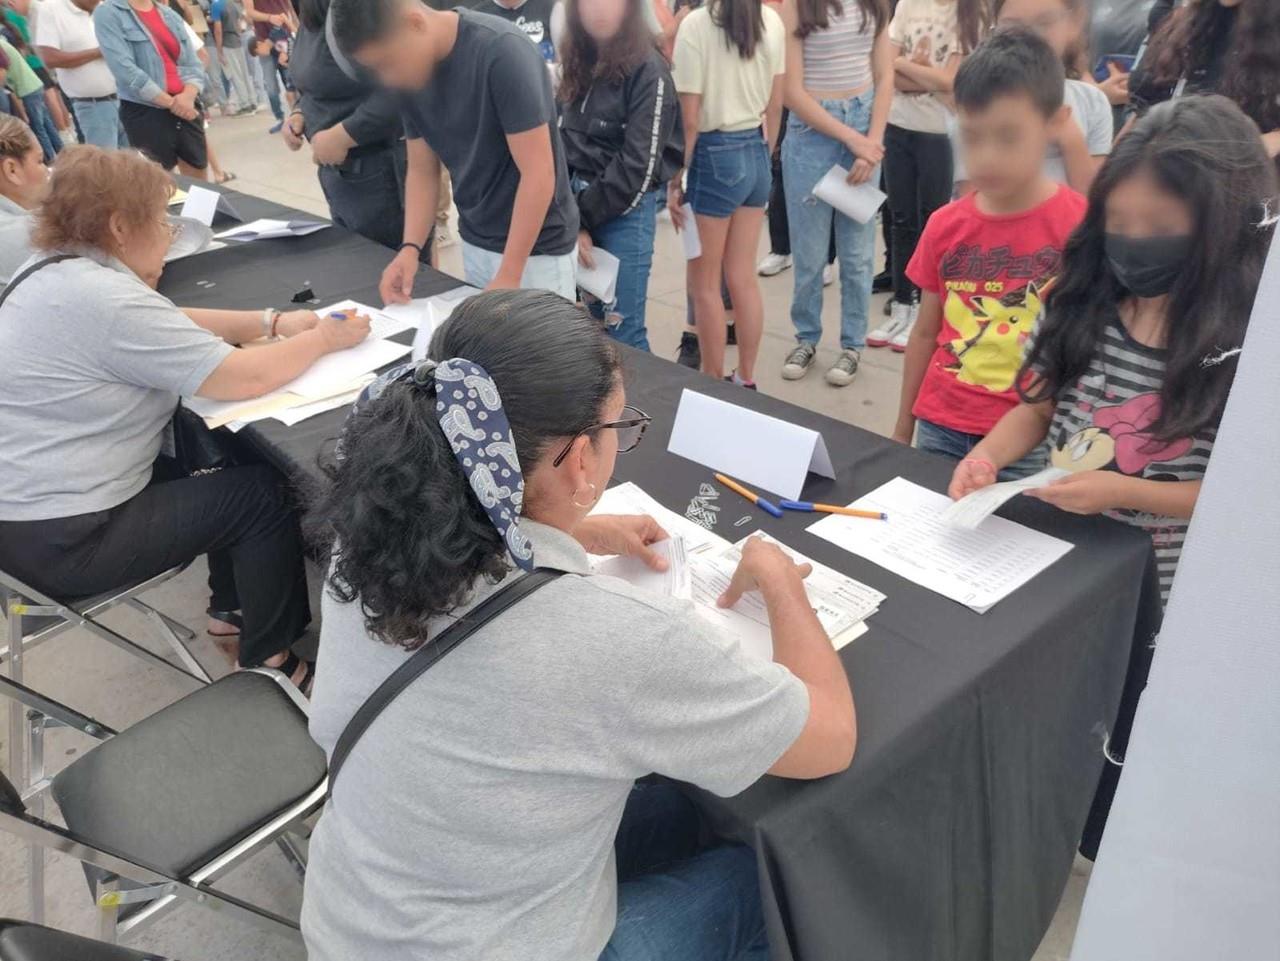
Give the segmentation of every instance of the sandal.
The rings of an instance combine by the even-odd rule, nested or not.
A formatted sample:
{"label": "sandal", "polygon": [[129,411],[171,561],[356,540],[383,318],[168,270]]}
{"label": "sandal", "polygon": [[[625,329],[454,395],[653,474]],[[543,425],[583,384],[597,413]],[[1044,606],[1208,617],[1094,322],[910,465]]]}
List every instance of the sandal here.
{"label": "sandal", "polygon": [[237,638],[243,630],[243,617],[239,611],[218,611],[208,607],[206,614],[210,619],[222,622],[233,627],[234,631],[220,631],[206,630],[207,635],[217,638]]}
{"label": "sandal", "polygon": [[236,179],[236,173],[228,171],[223,171],[216,179],[216,184],[225,184]]}
{"label": "sandal", "polygon": [[270,669],[280,672],[292,682],[293,678],[299,667],[305,668],[302,676],[296,683],[297,688],[306,696],[310,696],[315,676],[315,662],[302,660],[293,652],[289,651],[284,661],[279,665]]}

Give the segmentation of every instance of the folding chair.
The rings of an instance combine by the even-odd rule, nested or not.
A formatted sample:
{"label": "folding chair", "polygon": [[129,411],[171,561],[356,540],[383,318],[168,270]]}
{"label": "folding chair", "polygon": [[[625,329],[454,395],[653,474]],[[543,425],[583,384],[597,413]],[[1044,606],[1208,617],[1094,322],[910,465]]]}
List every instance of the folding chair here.
{"label": "folding chair", "polygon": [[[0,776],[0,827],[32,845],[32,915],[38,921],[43,915],[43,848],[52,848],[82,861],[102,923],[101,937],[108,941],[140,929],[182,902],[193,902],[297,939],[298,922],[218,890],[212,883],[264,847],[276,843],[300,874],[306,859],[296,840],[302,821],[322,807],[327,790],[326,758],[307,732],[307,701],[283,674],[266,668],[235,673],[201,688],[120,733],[13,680],[0,677],[0,692],[28,707],[36,731],[49,718],[103,741],[45,783],[43,777],[26,797]],[[37,810],[46,788],[58,803],[66,828],[45,820]]]}
{"label": "folding chair", "polygon": [[77,936],[50,928],[11,919],[0,919],[0,961],[164,961],[164,959],[118,946]]}

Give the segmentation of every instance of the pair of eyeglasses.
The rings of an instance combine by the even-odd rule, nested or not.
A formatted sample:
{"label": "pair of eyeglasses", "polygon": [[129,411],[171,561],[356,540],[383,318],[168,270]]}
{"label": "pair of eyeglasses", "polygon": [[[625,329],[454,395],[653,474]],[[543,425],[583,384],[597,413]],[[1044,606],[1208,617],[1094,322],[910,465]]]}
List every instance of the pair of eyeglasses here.
{"label": "pair of eyeglasses", "polygon": [[176,240],[183,233],[183,225],[166,219],[162,222],[168,233],[171,242]]}
{"label": "pair of eyeglasses", "polygon": [[555,459],[552,466],[557,467],[563,462],[570,452],[573,445],[579,437],[607,429],[617,430],[618,453],[625,453],[635,449],[639,444],[652,419],[650,415],[637,408],[627,405],[622,410],[623,417],[619,420],[590,426],[574,435]]}

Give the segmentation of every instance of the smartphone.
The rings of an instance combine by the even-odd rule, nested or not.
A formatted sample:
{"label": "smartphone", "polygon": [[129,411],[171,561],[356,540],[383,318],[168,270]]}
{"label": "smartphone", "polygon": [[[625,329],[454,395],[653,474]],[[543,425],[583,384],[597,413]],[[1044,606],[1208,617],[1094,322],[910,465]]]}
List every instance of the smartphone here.
{"label": "smartphone", "polygon": [[1135,55],[1111,54],[1100,57],[1094,69],[1093,74],[1096,81],[1103,82],[1110,76],[1109,64],[1113,63],[1125,73],[1131,72],[1137,59]]}

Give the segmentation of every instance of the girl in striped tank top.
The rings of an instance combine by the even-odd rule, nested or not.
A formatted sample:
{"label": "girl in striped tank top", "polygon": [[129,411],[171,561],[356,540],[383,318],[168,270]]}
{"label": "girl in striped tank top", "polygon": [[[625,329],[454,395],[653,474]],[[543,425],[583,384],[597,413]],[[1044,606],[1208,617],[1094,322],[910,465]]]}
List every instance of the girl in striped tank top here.
{"label": "girl in striped tank top", "polygon": [[787,34],[787,68],[783,98],[790,112],[787,133],[782,146],[782,168],[794,270],[794,288],[791,312],[797,343],[786,358],[781,375],[788,381],[802,378],[814,363],[822,331],[823,275],[833,223],[841,289],[840,354],[826,373],[826,381],[836,387],[852,383],[865,344],[873,275],[874,221],[859,223],[812,196],[813,188],[833,165],[846,169],[849,183],[878,182],[884,134],[893,93],[893,59],[887,31],[888,0],[783,0],[781,11]]}
{"label": "girl in striped tank top", "polygon": [[1252,123],[1230,100],[1216,96],[1186,98],[1156,107],[1119,141],[1094,183],[1085,220],[1065,248],[1062,272],[1048,295],[1044,320],[1024,363],[1020,406],[1010,411],[957,467],[948,493],[957,498],[995,481],[998,470],[1047,441],[1052,465],[1071,473],[1029,494],[1074,514],[1102,513],[1145,530],[1153,539],[1162,593],[1166,601],[1230,387],[1273,230],[1262,223],[1277,201],[1277,179]]}

